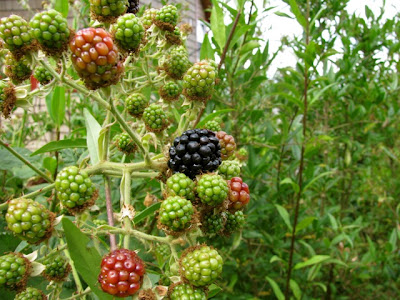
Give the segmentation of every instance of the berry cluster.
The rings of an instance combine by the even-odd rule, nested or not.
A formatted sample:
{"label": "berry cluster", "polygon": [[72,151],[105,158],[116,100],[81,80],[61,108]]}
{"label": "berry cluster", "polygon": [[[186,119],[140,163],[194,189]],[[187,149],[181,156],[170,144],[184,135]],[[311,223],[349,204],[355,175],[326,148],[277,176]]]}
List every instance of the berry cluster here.
{"label": "berry cluster", "polygon": [[195,185],[193,181],[183,173],[177,173],[168,178],[168,179],[166,183],[167,193],[172,196],[179,196],[189,200],[194,201],[195,199],[194,188],[195,190]]}
{"label": "berry cluster", "polygon": [[26,52],[30,50],[34,40],[31,28],[30,28],[28,23],[22,18],[16,15],[10,15],[12,16],[1,18],[0,21],[0,37],[4,42],[4,47],[10,50],[17,59],[23,56]]}
{"label": "berry cluster", "polygon": [[115,28],[115,32],[114,36],[119,48],[129,52],[136,52],[138,49],[141,42],[144,37],[145,30],[139,19],[133,14],[126,14],[120,17],[119,17],[116,23]]}
{"label": "berry cluster", "polygon": [[15,60],[11,53],[8,53],[5,58],[5,75],[9,77],[12,81],[16,83],[20,83],[27,79],[29,79],[32,73],[32,71],[29,65],[29,60],[25,57],[23,57],[18,61]]}
{"label": "berry cluster", "polygon": [[167,116],[163,108],[159,105],[153,103],[144,110],[143,116],[143,120],[145,124],[147,130],[154,132],[160,132],[167,128],[169,123],[167,119]]}
{"label": "berry cluster", "polygon": [[30,275],[31,265],[28,259],[24,258],[22,254],[18,253],[9,253],[0,257],[0,287],[3,286],[13,289],[23,288],[26,284],[27,277]]}
{"label": "berry cluster", "polygon": [[15,296],[14,300],[46,300],[47,298],[45,294],[42,291],[32,287],[28,287],[23,291],[19,293]]}
{"label": "berry cluster", "polygon": [[122,133],[117,135],[114,140],[115,140],[115,144],[118,149],[122,152],[128,155],[136,151],[137,146],[133,141],[129,134],[125,132]]}
{"label": "berry cluster", "polygon": [[113,41],[112,36],[102,28],[87,28],[78,31],[72,39],[70,43],[71,56],[72,62],[78,74],[84,81],[86,86],[90,89],[96,89],[117,83],[124,68],[122,62],[119,58],[119,52]]}
{"label": "berry cluster", "polygon": [[240,175],[241,170],[239,162],[234,160],[226,160],[222,162],[218,169],[218,174],[222,176],[224,179],[228,180],[234,177],[239,177]]}
{"label": "berry cluster", "polygon": [[184,93],[189,99],[199,101],[205,101],[210,99],[215,85],[216,73],[216,69],[211,62],[205,60],[195,64],[188,69],[184,77],[183,85],[184,89]]}
{"label": "berry cluster", "polygon": [[149,104],[149,101],[141,94],[137,93],[133,93],[126,98],[125,103],[125,107],[128,113],[134,117],[141,117],[145,109]]}
{"label": "berry cluster", "polygon": [[217,206],[223,203],[227,198],[229,190],[228,186],[225,180],[221,176],[214,174],[203,174],[197,183],[196,190],[198,197],[202,203],[211,206]]}
{"label": "berry cluster", "polygon": [[216,135],[219,140],[220,140],[221,150],[221,156],[223,160],[226,160],[230,158],[234,153],[236,148],[236,144],[234,139],[233,136],[229,135],[226,132],[222,131],[218,131]]}
{"label": "berry cluster", "polygon": [[39,243],[44,240],[48,239],[51,234],[53,227],[54,214],[49,211],[41,204],[30,199],[18,198],[20,199],[14,199],[9,202],[8,209],[6,215],[6,219],[9,230],[13,232],[20,238],[30,243],[35,244]]}
{"label": "berry cluster", "polygon": [[145,274],[145,267],[144,263],[134,251],[123,249],[118,249],[110,253],[103,258],[101,264],[101,272],[98,278],[100,284],[103,291],[117,297],[126,297],[131,296],[137,292],[141,287],[143,275]]}
{"label": "berry cluster", "polygon": [[208,285],[212,283],[218,278],[222,271],[223,260],[216,250],[206,245],[201,245],[199,246],[191,247],[187,249],[182,255],[180,262],[180,273],[183,278],[188,281],[191,285],[198,286],[204,286]]}
{"label": "berry cluster", "polygon": [[175,172],[183,173],[193,179],[197,175],[203,172],[210,172],[216,170],[222,161],[220,155],[221,155],[219,142],[214,133],[208,130],[200,129],[196,129],[192,130],[185,131],[180,137],[175,138],[173,145],[169,151],[170,158],[167,165]]}
{"label": "berry cluster", "polygon": [[38,66],[37,68],[36,66],[34,73],[34,77],[38,80],[40,84],[45,85],[49,83],[53,78],[52,74],[45,68],[42,66]]}
{"label": "berry cluster", "polygon": [[172,285],[169,290],[169,299],[172,300],[205,300],[207,299],[206,295],[202,289],[193,287],[188,284],[184,283],[180,283]]}
{"label": "berry cluster", "polygon": [[92,205],[96,199],[97,195],[97,192],[94,187],[91,180],[86,172],[81,170],[74,166],[70,166],[65,168],[57,175],[55,183],[55,188],[57,192],[57,196],[60,200],[63,206],[65,206],[71,213],[78,212]]}
{"label": "berry cluster", "polygon": [[174,231],[180,231],[186,229],[191,225],[192,217],[194,213],[193,205],[190,201],[185,199],[178,196],[171,196],[164,200],[161,204],[159,215],[159,219],[161,224],[167,227],[167,230]]}
{"label": "berry cluster", "polygon": [[45,267],[45,269],[42,274],[45,277],[49,280],[53,280],[59,282],[64,280],[69,274],[71,270],[71,267],[66,258],[62,256],[58,256],[54,257],[50,257],[46,259],[43,263]]}

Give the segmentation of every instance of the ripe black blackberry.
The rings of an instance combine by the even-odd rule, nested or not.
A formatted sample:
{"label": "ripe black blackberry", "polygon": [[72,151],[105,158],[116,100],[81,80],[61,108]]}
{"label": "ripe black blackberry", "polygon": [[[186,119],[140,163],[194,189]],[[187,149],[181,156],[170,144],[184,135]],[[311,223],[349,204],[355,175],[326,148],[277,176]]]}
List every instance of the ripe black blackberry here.
{"label": "ripe black blackberry", "polygon": [[139,10],[139,0],[128,0],[128,6],[127,13],[131,13],[136,14]]}
{"label": "ripe black blackberry", "polygon": [[169,151],[170,158],[167,165],[174,171],[174,173],[178,172],[186,174],[189,177],[193,179],[197,175],[203,172],[210,172],[216,170],[222,161],[219,141],[214,132],[204,129],[196,129],[192,130],[185,131],[180,137],[175,138],[174,142]]}

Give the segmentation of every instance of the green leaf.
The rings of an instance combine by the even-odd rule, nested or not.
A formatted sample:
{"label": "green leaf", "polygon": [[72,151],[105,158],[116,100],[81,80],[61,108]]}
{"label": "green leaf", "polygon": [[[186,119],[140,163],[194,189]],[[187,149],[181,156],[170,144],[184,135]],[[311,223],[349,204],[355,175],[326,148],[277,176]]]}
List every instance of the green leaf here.
{"label": "green leaf", "polygon": [[44,153],[57,151],[69,148],[85,148],[87,147],[87,143],[86,139],[63,139],[65,140],[55,141],[51,142],[43,146],[31,154],[31,156],[33,156]]}
{"label": "green leaf", "polygon": [[212,0],[212,4],[213,4],[210,21],[211,21],[211,29],[213,33],[213,36],[215,40],[219,46],[222,52],[226,42],[226,33],[224,21],[224,14],[222,9],[219,5],[217,0]]}
{"label": "green leaf", "polygon": [[50,101],[47,98],[46,105],[47,103],[49,113],[54,123],[59,126],[61,125],[64,119],[65,115],[65,88],[63,87],[56,87],[53,92]]}
{"label": "green leaf", "polygon": [[62,224],[67,242],[70,255],[74,263],[75,267],[80,275],[100,300],[112,300],[113,297],[103,292],[99,288],[97,277],[100,272],[100,266],[102,258],[93,245],[91,239],[82,233],[68,218],[62,218]]}
{"label": "green leaf", "polygon": [[317,219],[316,217],[310,216],[305,218],[301,221],[300,221],[296,227],[296,233],[308,227],[313,221]]}
{"label": "green leaf", "polygon": [[307,24],[305,17],[302,14],[297,4],[296,0],[289,0],[289,2],[291,9],[292,12],[295,16],[299,24],[304,28],[306,28]]}
{"label": "green leaf", "polygon": [[289,214],[285,208],[282,206],[277,204],[275,205],[280,215],[285,223],[289,229],[291,232],[292,230],[292,226],[290,220]]}
{"label": "green leaf", "polygon": [[336,220],[334,216],[329,213],[328,212],[328,217],[329,217],[332,228],[335,231],[337,231],[338,227],[338,225]]}
{"label": "green leaf", "polygon": [[329,172],[325,172],[320,174],[316,177],[314,178],[309,182],[308,182],[306,186],[304,187],[303,192],[310,188],[313,184],[321,178],[335,173],[335,171],[327,171]]}
{"label": "green leaf", "polygon": [[314,103],[316,103],[319,98],[323,95],[325,91],[336,85],[337,85],[337,83],[333,83],[329,85],[324,87],[325,88],[319,89],[318,90],[318,91],[312,99],[310,100],[309,104],[310,108]]}
{"label": "green leaf", "polygon": [[161,204],[161,202],[157,202],[159,203],[156,203],[142,211],[138,214],[136,215],[134,219],[134,223],[137,224],[147,217],[147,216],[152,215],[153,215],[155,211],[156,211],[160,208]]}
{"label": "green leaf", "polygon": [[275,12],[276,15],[281,17],[285,17],[291,19],[293,19],[293,17],[285,13],[281,12]]}
{"label": "green leaf", "polygon": [[260,45],[258,41],[251,40],[253,41],[250,41],[245,44],[244,45],[240,51],[240,55],[243,55],[254,50],[255,49],[260,47]]}
{"label": "green leaf", "polygon": [[329,255],[316,255],[304,262],[297,263],[294,267],[295,270],[299,269],[313,265],[321,263],[331,258],[330,257]]}
{"label": "green leaf", "polygon": [[279,300],[283,300],[285,299],[284,295],[281,290],[277,283],[274,280],[267,276],[266,278],[267,280],[270,284],[277,299]]}
{"label": "green leaf", "polygon": [[292,185],[293,190],[297,193],[298,193],[300,189],[297,183],[293,181],[294,180],[288,177],[284,179],[280,182],[280,185],[288,184]]}
{"label": "green leaf", "polygon": [[45,157],[43,161],[43,167],[48,170],[51,174],[54,174],[57,167],[57,161],[55,157]]}
{"label": "green leaf", "polygon": [[212,49],[208,34],[209,33],[206,33],[200,50],[200,60],[206,59],[210,59],[214,60],[214,50]]}
{"label": "green leaf", "polygon": [[84,114],[87,132],[87,145],[91,162],[93,165],[99,162],[100,158],[99,159],[99,154],[98,139],[99,141],[100,132],[102,128],[101,127],[94,117],[91,115],[89,111],[85,108],[84,110]]}
{"label": "green leaf", "polygon": [[62,14],[64,18],[66,18],[68,17],[69,9],[69,1],[63,0],[55,0],[54,9],[56,10]]}
{"label": "green leaf", "polygon": [[213,284],[208,287],[208,298],[211,298],[215,296],[222,291],[222,290],[223,289],[218,286],[214,284]]}
{"label": "green leaf", "polygon": [[205,123],[211,120],[220,115],[227,113],[231,111],[234,111],[234,109],[224,109],[210,114],[197,124],[196,128],[200,128],[205,125]]}
{"label": "green leaf", "polygon": [[295,281],[291,279],[290,280],[290,287],[294,295],[297,300],[300,300],[302,296],[301,290],[299,286],[296,281]]}

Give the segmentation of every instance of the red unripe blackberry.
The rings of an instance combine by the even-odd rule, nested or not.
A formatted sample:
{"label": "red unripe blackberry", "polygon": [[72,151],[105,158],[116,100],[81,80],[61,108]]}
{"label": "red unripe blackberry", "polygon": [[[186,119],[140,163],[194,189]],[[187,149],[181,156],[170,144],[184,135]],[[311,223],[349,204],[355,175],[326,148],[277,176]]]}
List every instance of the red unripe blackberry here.
{"label": "red unripe blackberry", "polygon": [[221,148],[221,156],[222,160],[226,160],[230,158],[234,153],[236,148],[236,144],[234,139],[233,136],[229,135],[225,132],[224,131],[220,131],[216,133],[217,138],[220,140]]}
{"label": "red unripe blackberry", "polygon": [[74,66],[78,74],[84,81],[86,86],[90,89],[95,89],[112,85],[117,83],[124,68],[123,64],[119,57],[119,52],[110,34],[101,28],[84,28],[86,29],[79,30],[70,42],[70,48],[72,52],[71,58]]}
{"label": "red unripe blackberry", "polygon": [[228,181],[229,191],[228,200],[229,198],[229,208],[232,209],[237,210],[241,209],[246,205],[247,205],[250,200],[250,194],[248,185],[245,183],[243,181],[240,177],[233,177],[232,179]]}
{"label": "red unripe blackberry", "polygon": [[101,271],[98,277],[99,282],[103,291],[116,297],[126,297],[134,295],[141,287],[143,276],[145,273],[145,264],[139,257],[136,252],[126,249],[118,249],[110,253],[103,258],[101,264]]}

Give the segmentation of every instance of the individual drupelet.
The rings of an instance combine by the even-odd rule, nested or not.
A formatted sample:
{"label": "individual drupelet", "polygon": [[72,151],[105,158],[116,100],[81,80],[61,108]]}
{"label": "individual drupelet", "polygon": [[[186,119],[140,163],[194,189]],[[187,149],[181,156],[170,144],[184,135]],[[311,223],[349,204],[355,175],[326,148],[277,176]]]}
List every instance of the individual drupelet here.
{"label": "individual drupelet", "polygon": [[144,110],[143,116],[143,120],[148,131],[156,132],[160,132],[168,127],[169,123],[167,117],[167,116],[163,108],[159,105],[153,103]]}
{"label": "individual drupelet", "polygon": [[191,100],[198,101],[206,101],[210,99],[213,93],[215,84],[216,76],[216,69],[211,62],[207,60],[204,60],[195,64],[189,68],[183,78],[183,82],[184,92],[185,96]]}
{"label": "individual drupelet", "polygon": [[127,52],[137,52],[139,48],[140,44],[144,38],[145,30],[140,20],[133,14],[126,14],[119,17],[115,25],[114,31],[114,37],[117,44],[119,48]]}
{"label": "individual drupelet", "polygon": [[78,74],[83,80],[86,86],[90,89],[94,90],[102,87],[106,87],[117,83],[124,69],[123,63],[119,57],[119,52],[110,34],[101,28],[86,28],[78,31],[72,39],[70,43],[70,49],[72,53],[71,58],[73,64]]}
{"label": "individual drupelet", "polygon": [[195,185],[193,181],[183,173],[177,173],[168,178],[166,185],[167,194],[171,196],[179,196],[189,200],[194,201],[195,199]]}
{"label": "individual drupelet", "polygon": [[166,226],[168,230],[175,231],[181,231],[190,227],[193,213],[194,215],[194,209],[192,203],[188,200],[178,196],[170,196],[161,203],[159,214],[159,220],[162,225]]}
{"label": "individual drupelet", "polygon": [[196,186],[196,192],[198,197],[202,203],[211,206],[217,206],[223,203],[227,199],[229,190],[228,185],[224,179],[220,175],[212,174],[204,174],[198,180]]}

